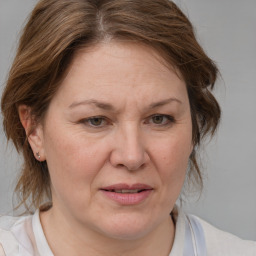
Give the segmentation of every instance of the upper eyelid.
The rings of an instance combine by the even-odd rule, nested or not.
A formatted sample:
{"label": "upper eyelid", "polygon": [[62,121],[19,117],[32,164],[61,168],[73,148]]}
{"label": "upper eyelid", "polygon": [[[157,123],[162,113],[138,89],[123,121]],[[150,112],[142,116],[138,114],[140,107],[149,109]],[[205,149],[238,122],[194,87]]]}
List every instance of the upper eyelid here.
{"label": "upper eyelid", "polygon": [[95,119],[102,119],[106,121],[109,120],[107,117],[101,116],[93,116],[86,118],[82,119],[82,121],[87,121]]}
{"label": "upper eyelid", "polygon": [[105,116],[98,115],[92,116],[91,116],[87,118],[84,119],[90,119],[99,118],[103,118],[101,119],[107,118]]}
{"label": "upper eyelid", "polygon": [[157,116],[161,116],[165,117],[169,119],[173,119],[174,121],[174,117],[172,115],[166,114],[154,114],[152,115],[151,115],[147,118],[151,118]]}
{"label": "upper eyelid", "polygon": [[101,116],[91,116],[93,117],[84,118],[79,121],[81,123],[87,122],[87,124],[90,120],[97,119],[103,119],[103,121],[108,122],[108,118]]}

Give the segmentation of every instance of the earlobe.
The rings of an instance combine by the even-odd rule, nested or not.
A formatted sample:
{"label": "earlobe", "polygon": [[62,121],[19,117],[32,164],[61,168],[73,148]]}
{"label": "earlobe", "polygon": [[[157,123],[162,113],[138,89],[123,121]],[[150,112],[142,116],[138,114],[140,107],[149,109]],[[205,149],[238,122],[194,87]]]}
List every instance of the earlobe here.
{"label": "earlobe", "polygon": [[32,116],[31,112],[31,108],[25,105],[21,105],[18,107],[19,117],[22,125],[26,133],[28,141],[33,151],[35,158],[39,161],[44,161],[45,159],[44,149],[43,144],[43,131],[42,126],[41,124],[36,122],[35,118]]}

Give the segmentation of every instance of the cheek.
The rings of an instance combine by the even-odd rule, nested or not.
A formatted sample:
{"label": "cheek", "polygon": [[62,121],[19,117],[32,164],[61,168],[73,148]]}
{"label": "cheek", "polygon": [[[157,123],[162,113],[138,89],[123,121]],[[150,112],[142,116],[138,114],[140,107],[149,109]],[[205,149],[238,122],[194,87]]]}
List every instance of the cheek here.
{"label": "cheek", "polygon": [[189,138],[185,140],[184,139],[180,139],[180,137],[176,137],[178,138],[172,138],[166,141],[157,147],[155,155],[157,153],[159,157],[166,166],[167,167],[171,167],[171,169],[175,168],[175,169],[185,165],[187,165],[188,160],[191,153],[192,147],[191,141]]}
{"label": "cheek", "polygon": [[180,191],[184,181],[186,174],[188,164],[189,156],[190,156],[192,147],[190,133],[186,137],[186,133],[181,133],[181,136],[173,136],[169,139],[159,145],[155,144],[155,151],[152,155],[158,156],[155,160],[159,174],[162,184],[166,184],[166,189],[170,190],[175,191],[175,190]]}
{"label": "cheek", "polygon": [[94,179],[100,170],[105,161],[105,155],[102,149],[99,153],[100,145],[78,134],[65,131],[64,129],[57,129],[61,132],[56,133],[48,132],[45,142],[45,149],[46,157],[51,179],[53,191],[57,193],[69,194],[76,198],[88,195]]}
{"label": "cheek", "polygon": [[48,140],[47,151],[47,159],[51,180],[52,197],[55,203],[59,205],[60,208],[64,208],[68,205],[77,212],[82,212],[91,205],[93,196],[94,196],[97,190],[95,181],[105,162],[105,155],[103,151],[99,151],[100,146],[96,143],[89,143],[87,138],[86,143],[81,136],[71,136],[61,138],[56,136],[50,140]]}

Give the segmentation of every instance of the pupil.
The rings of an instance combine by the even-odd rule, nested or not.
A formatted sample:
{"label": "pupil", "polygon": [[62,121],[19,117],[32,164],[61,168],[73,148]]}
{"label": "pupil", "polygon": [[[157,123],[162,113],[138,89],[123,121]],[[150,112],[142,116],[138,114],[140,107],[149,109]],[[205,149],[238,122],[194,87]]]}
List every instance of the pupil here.
{"label": "pupil", "polygon": [[102,121],[102,119],[100,118],[93,118],[91,121],[92,124],[96,126],[101,125]]}
{"label": "pupil", "polygon": [[155,116],[154,118],[154,122],[158,124],[162,123],[163,119],[163,117],[161,116]]}

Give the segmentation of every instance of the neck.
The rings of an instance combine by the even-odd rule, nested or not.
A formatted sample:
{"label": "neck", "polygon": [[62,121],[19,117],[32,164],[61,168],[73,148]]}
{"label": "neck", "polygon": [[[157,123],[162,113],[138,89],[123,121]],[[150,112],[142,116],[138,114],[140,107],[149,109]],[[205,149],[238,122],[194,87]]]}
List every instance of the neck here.
{"label": "neck", "polygon": [[77,256],[84,255],[85,251],[87,256],[105,256],[109,255],[118,256],[138,256],[142,255],[153,256],[157,255],[160,256],[168,256],[171,250],[173,244],[175,231],[175,227],[171,217],[169,216],[152,231],[141,238],[129,240],[109,238],[97,232],[86,229],[79,224],[72,223],[63,215],[55,214],[53,207],[50,210],[40,213],[41,221],[46,238],[52,251],[55,256],[71,256],[75,255]]}

